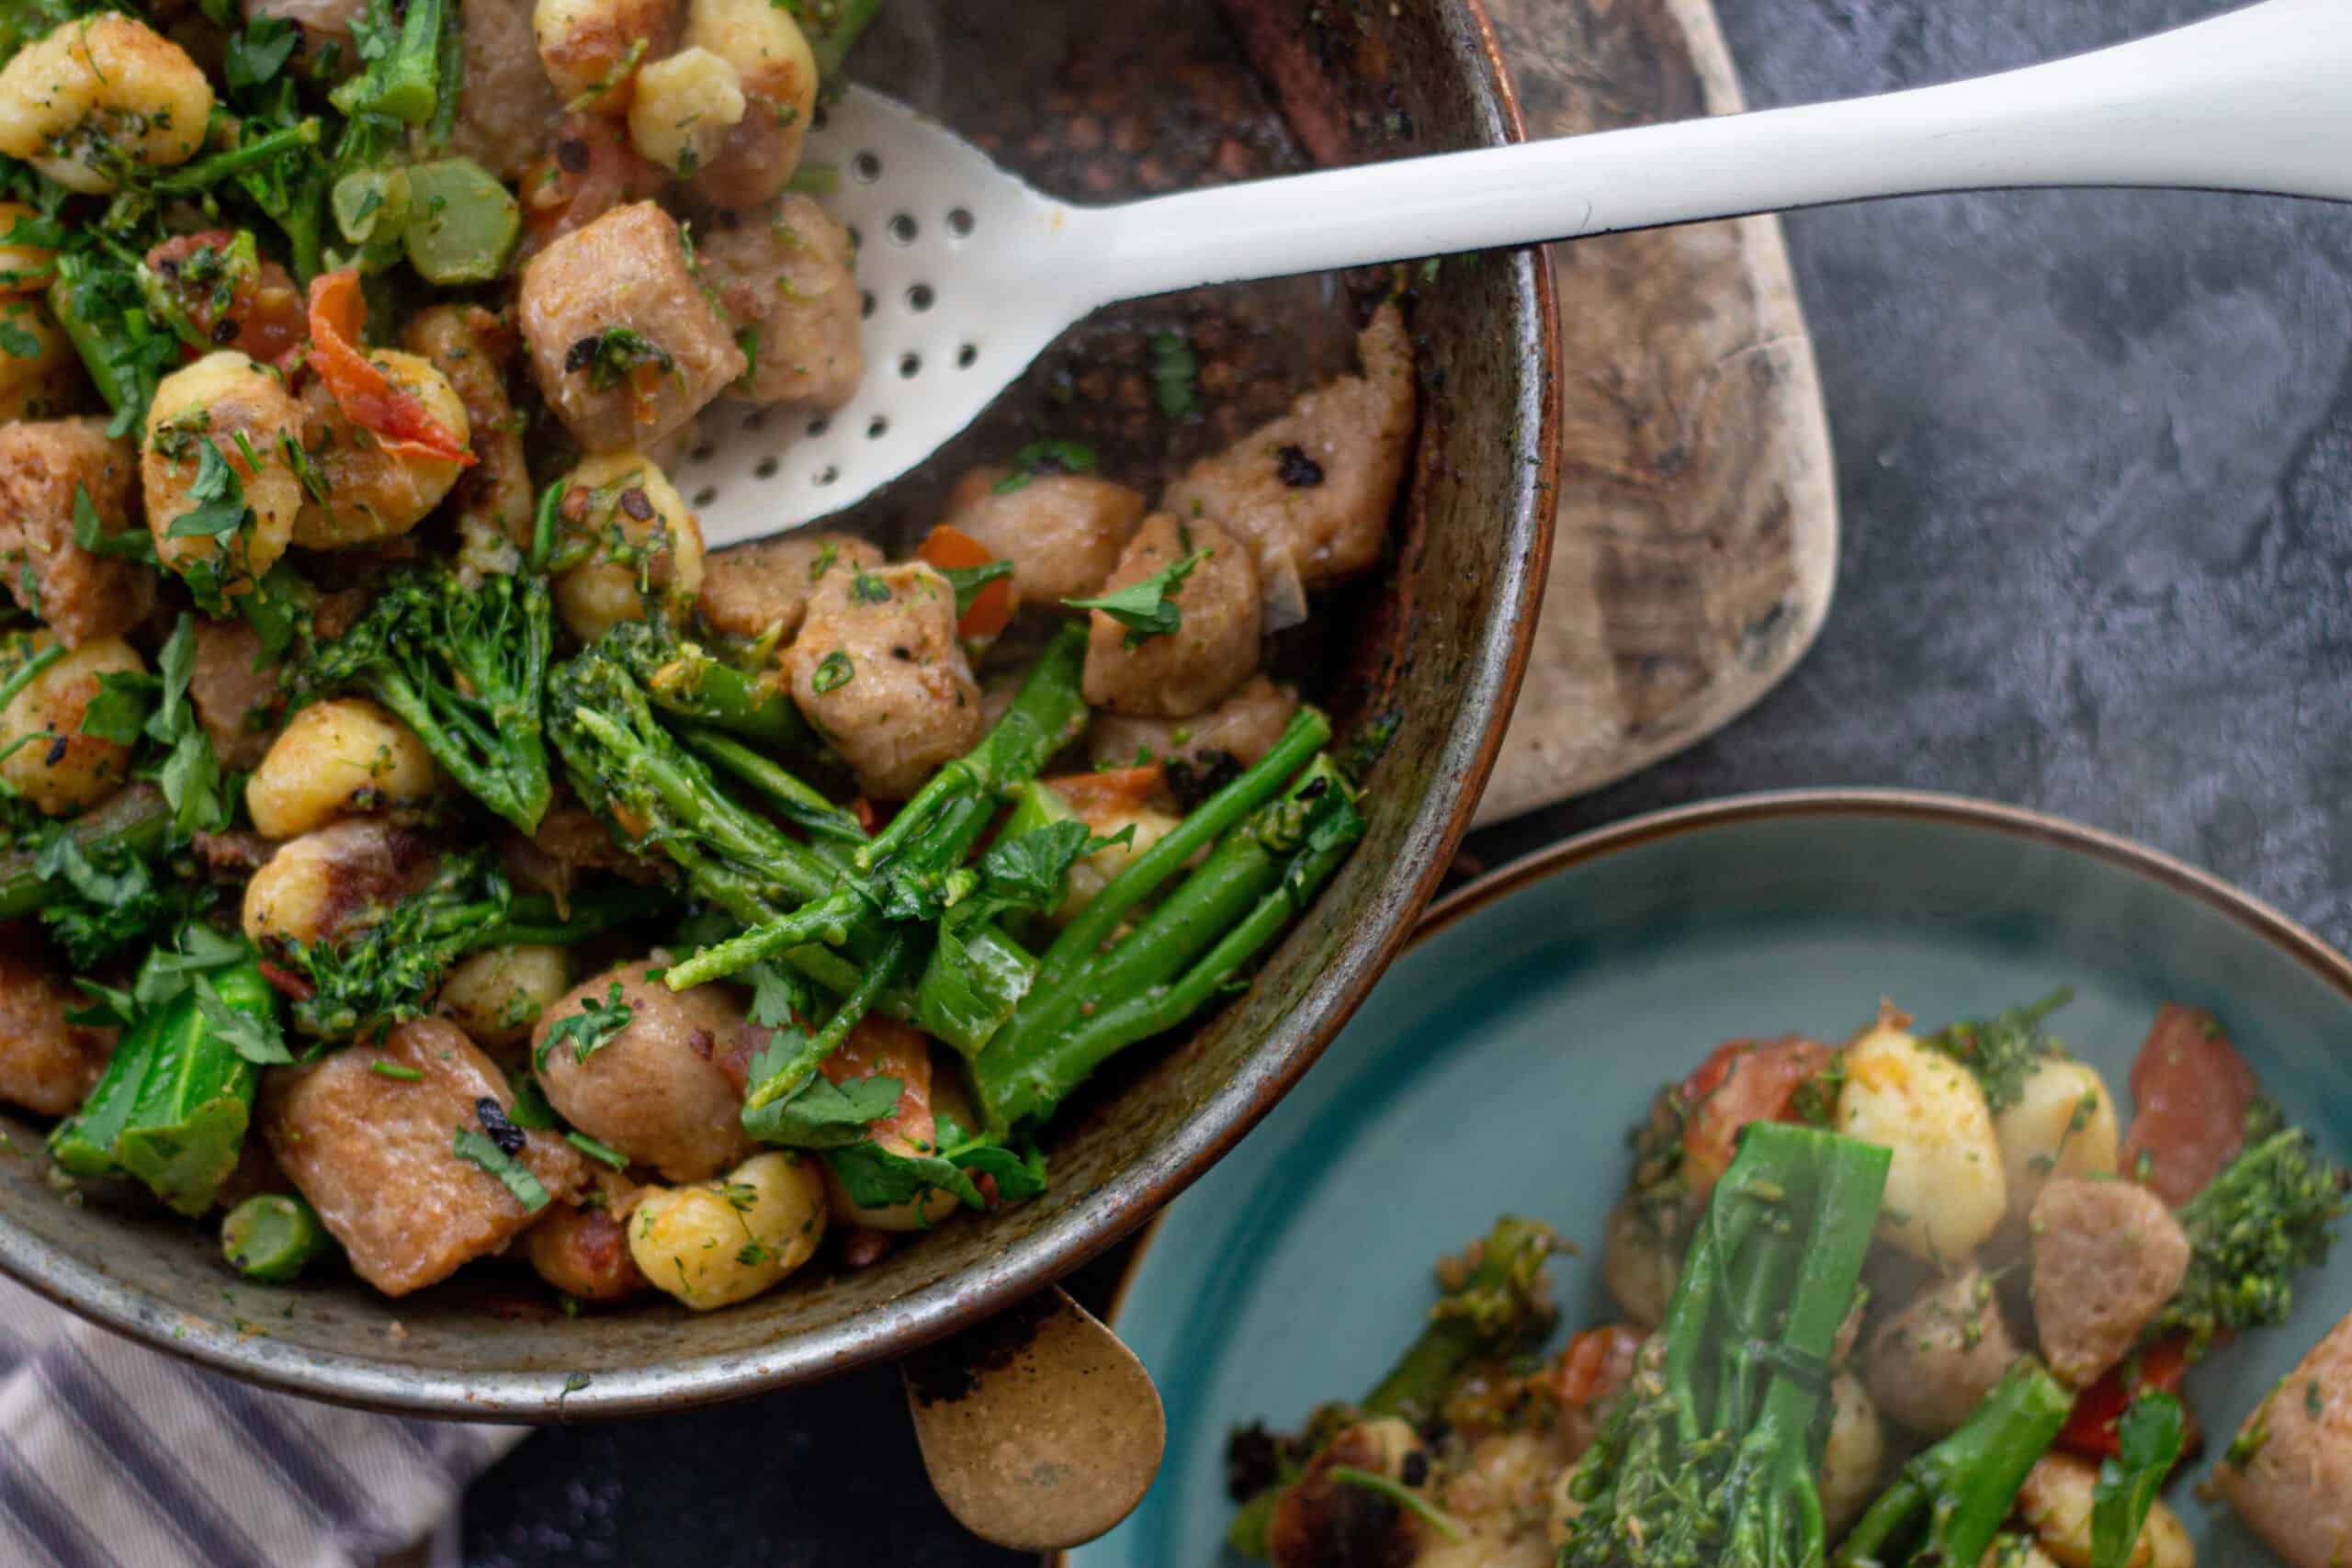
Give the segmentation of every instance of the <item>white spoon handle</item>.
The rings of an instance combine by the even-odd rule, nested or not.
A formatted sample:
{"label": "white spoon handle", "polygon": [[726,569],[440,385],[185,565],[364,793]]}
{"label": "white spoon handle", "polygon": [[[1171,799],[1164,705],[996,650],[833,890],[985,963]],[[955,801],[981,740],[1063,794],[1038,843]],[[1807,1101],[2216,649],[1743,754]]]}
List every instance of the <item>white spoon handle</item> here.
{"label": "white spoon handle", "polygon": [[1292,274],[1870,197],[1973,188],[2034,186],[2162,186],[2249,190],[2352,200],[2352,0],[2265,0],[2262,4],[2143,39],[2035,67],[1896,94],[1347,168],[1184,194],[1073,214],[1086,287],[1104,302],[1212,283]]}

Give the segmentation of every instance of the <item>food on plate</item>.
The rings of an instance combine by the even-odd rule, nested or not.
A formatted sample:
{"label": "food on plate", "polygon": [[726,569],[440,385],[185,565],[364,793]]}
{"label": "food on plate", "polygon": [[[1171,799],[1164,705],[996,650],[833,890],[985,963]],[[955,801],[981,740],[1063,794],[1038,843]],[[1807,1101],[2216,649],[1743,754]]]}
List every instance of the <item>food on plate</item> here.
{"label": "food on plate", "polygon": [[17,23],[0,71],[0,1100],[52,1122],[47,1151],[62,1184],[113,1184],[219,1230],[223,1269],[271,1285],[348,1274],[393,1297],[489,1267],[543,1282],[550,1311],[665,1296],[694,1311],[743,1302],[820,1259],[852,1268],[959,1214],[1030,1200],[1048,1184],[1040,1129],[1111,1057],[1214,1010],[1304,912],[1365,832],[1358,773],[1377,746],[1338,748],[1299,621],[1324,589],[1382,561],[1418,406],[1411,340],[1391,283],[1365,303],[1354,365],[1165,485],[1051,434],[980,464],[918,523],[847,514],[822,531],[712,549],[678,469],[709,418],[839,410],[867,374],[856,238],[825,207],[834,171],[802,166],[803,140],[873,0],[362,0],[137,15],[61,3]]}
{"label": "food on plate", "polygon": [[[2183,1372],[2237,1337],[2286,1323],[2298,1275],[2322,1262],[2352,1195],[2352,1176],[2284,1120],[2211,1014],[2167,1005],[2144,1042],[2133,1082],[2164,1084],[2125,1138],[2107,1084],[2043,1029],[2064,995],[1923,1034],[1892,1005],[1841,1045],[1797,1035],[1733,1040],[1661,1091],[1636,1129],[1631,1185],[1606,1222],[1603,1281],[1622,1315],[1578,1327],[1547,1353],[1553,1310],[1539,1264],[1560,1242],[1545,1225],[1514,1218],[1440,1273],[1446,1290],[1395,1372],[1362,1402],[1320,1406],[1295,1436],[1242,1428],[1230,1442],[1234,1548],[1283,1568],[1483,1565],[1943,1568],[1955,1564],[2189,1568],[2195,1554],[2182,1520],[2161,1495],[2199,1440]],[[2352,1321],[2316,1348],[2247,1422],[2220,1468],[2219,1488],[2295,1568],[2322,1568],[2352,1548]],[[2185,1111],[2210,1083],[2240,1122],[2235,1137]],[[2151,1175],[2193,1167],[2205,1177],[2177,1203]]]}

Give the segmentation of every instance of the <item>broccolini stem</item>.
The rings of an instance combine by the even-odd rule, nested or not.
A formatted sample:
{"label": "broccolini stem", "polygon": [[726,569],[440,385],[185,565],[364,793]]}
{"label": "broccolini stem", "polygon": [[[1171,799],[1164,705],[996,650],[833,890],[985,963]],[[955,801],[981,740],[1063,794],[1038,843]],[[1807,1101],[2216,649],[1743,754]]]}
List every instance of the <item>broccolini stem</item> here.
{"label": "broccolini stem", "polygon": [[510,901],[503,920],[483,931],[475,949],[514,945],[570,946],[645,914],[650,900],[647,889],[633,888],[601,890],[570,897],[560,910],[554,899],[539,896],[518,897]]}
{"label": "broccolini stem", "polygon": [[[146,862],[164,852],[172,840],[173,811],[155,785],[141,782],[126,787],[106,804],[75,821],[67,830],[86,852],[110,845]],[[36,852],[29,851],[0,857],[0,922],[37,912],[50,901],[49,880],[35,868]]]}
{"label": "broccolini stem", "polygon": [[[1342,860],[1363,830],[1346,785],[1327,758],[1309,766],[1287,793],[1226,834],[1204,862],[1131,933],[1105,953],[1098,946],[1109,929],[1103,926],[1080,964],[1068,945],[1072,932],[1083,932],[1104,900],[1131,908],[1138,897],[1128,879],[1159,881],[1192,852],[1180,845],[1171,861],[1159,862],[1161,852],[1193,824],[1191,817],[1108,885],[1057,940],[1014,1017],[989,1041],[975,1066],[974,1085],[991,1132],[1001,1134],[1026,1118],[1045,1115],[1115,1050],[1180,1022],[1204,1003],[1244,962],[1283,928]],[[1269,768],[1261,777],[1278,787],[1283,774]],[[1192,815],[1200,818],[1225,797],[1222,793]],[[1259,766],[1285,766],[1271,753]]]}
{"label": "broccolini stem", "polygon": [[1956,1431],[1906,1462],[1897,1479],[1870,1506],[1831,1559],[1835,1568],[1892,1568],[1897,1563],[1977,1563],[2009,1515],[2028,1472],[2055,1439],[2072,1406],[2072,1397],[2036,1357],[2021,1357]]}
{"label": "broccolini stem", "polygon": [[745,1111],[754,1111],[797,1090],[842,1043],[852,1029],[878,1003],[884,992],[910,964],[915,943],[905,926],[894,927],[879,955],[871,963],[826,1022],[782,1067],[751,1090],[745,1100]]}
{"label": "broccolini stem", "polygon": [[979,796],[992,807],[1005,792],[1036,773],[1052,756],[1082,730],[1088,711],[1080,689],[1088,629],[1074,620],[1057,632],[1026,676],[1011,706],[971,751],[941,768],[884,829],[854,855],[855,867],[864,872],[907,850],[920,836],[926,835],[933,818],[965,800]]}
{"label": "broccolini stem", "polygon": [[1058,993],[1077,968],[1092,961],[1127,912],[1225,831],[1276,795],[1290,776],[1306,764],[1330,738],[1329,720],[1317,709],[1302,706],[1275,745],[1259,761],[1198,807],[1102,889],[1045,953],[1034,989],[1039,996]]}
{"label": "broccolini stem", "polygon": [[739,740],[716,729],[689,724],[678,732],[684,743],[759,792],[788,819],[810,833],[847,843],[863,844],[867,837],[857,818],[838,807],[812,786]]}
{"label": "broccolini stem", "polygon": [[[992,1132],[1005,1132],[1023,1119],[1046,1117],[1104,1062],[1126,1046],[1174,1027],[1204,1006],[1297,917],[1347,857],[1363,832],[1363,820],[1350,809],[1346,825],[1322,841],[1309,840],[1285,861],[1272,861],[1265,845],[1244,834],[1232,862],[1222,865],[1225,845],[1162,908],[1177,912],[1171,924],[1182,939],[1170,937],[1157,916],[1114,952],[1099,980],[1091,976],[1079,993],[1086,997],[1125,996],[1089,1013],[1082,1000],[1045,1050],[1022,1059],[1009,1082],[998,1077],[991,1041],[977,1073]],[[1186,956],[1196,934],[1223,933],[1180,977],[1136,980],[1131,968],[1123,982],[1118,960],[1131,946],[1154,958],[1153,972]],[[1197,880],[1208,884],[1200,898],[1188,898]],[[1229,919],[1236,902],[1247,908],[1239,919]],[[1265,888],[1249,902],[1250,889]]]}
{"label": "broccolini stem", "polygon": [[0,681],[0,710],[4,710],[48,669],[66,658],[70,650],[62,641],[57,641],[26,660],[14,670],[5,681]]}
{"label": "broccolini stem", "polygon": [[[1543,1224],[1506,1214],[1476,1247],[1476,1259],[1463,1281],[1433,1306],[1419,1335],[1355,1408],[1363,1418],[1398,1417],[1419,1428],[1435,1417],[1464,1375],[1482,1358],[1510,1353],[1548,1333],[1554,1314],[1540,1276],[1544,1262],[1563,1245],[1555,1232]],[[1238,1552],[1263,1561],[1269,1554],[1267,1534],[1284,1485],[1270,1485],[1242,1505],[1229,1527],[1227,1540]]]}
{"label": "broccolini stem", "polygon": [[809,39],[820,82],[831,78],[838,72],[850,51],[880,8],[881,0],[827,0],[821,6],[805,7],[801,13],[803,24],[813,35]]}
{"label": "broccolini stem", "polygon": [[322,131],[321,120],[314,117],[185,165],[170,175],[154,179],[146,188],[159,196],[188,195],[202,191],[227,176],[261,164],[286,152],[319,144]]}
{"label": "broccolini stem", "polygon": [[667,970],[664,982],[673,990],[683,990],[729,976],[793,948],[818,942],[837,947],[846,942],[852,926],[866,909],[865,902],[854,889],[845,887],[789,914],[752,927],[736,936],[707,947]]}
{"label": "broccolini stem", "polygon": [[656,705],[673,713],[770,746],[806,747],[812,735],[792,701],[775,682],[729,664],[696,645],[683,642],[650,668],[638,667],[635,671]]}

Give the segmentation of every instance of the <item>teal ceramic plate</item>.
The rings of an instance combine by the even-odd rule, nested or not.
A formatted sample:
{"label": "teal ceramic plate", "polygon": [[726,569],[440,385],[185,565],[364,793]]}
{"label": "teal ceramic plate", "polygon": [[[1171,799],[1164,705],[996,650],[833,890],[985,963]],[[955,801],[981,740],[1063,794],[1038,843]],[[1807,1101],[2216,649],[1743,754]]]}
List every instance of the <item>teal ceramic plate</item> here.
{"label": "teal ceramic plate", "polygon": [[[2070,984],[2077,994],[2052,1028],[2124,1095],[2129,1063],[2162,1000],[2206,1005],[2222,1018],[2272,1093],[2343,1159],[2352,1143],[2352,965],[2284,917],[2178,863],[2094,831],[2007,808],[1936,795],[1846,793],[1744,798],[1644,818],[1573,841],[1487,877],[1440,905],[1319,1065],[1240,1146],[1169,1211],[1136,1264],[1115,1326],[1159,1382],[1170,1425],[1165,1469],[1140,1509],[1116,1532],[1070,1557],[1075,1568],[1199,1568],[1224,1561],[1224,1439],[1230,1425],[1259,1418],[1293,1426],[1316,1402],[1365,1388],[1414,1333],[1431,1298],[1430,1264],[1510,1210],[1547,1220],[1586,1250],[1554,1266],[1566,1325],[1610,1320],[1596,1262],[1601,1221],[1627,1173],[1626,1133],[1661,1080],[1683,1075],[1722,1039],[1793,1030],[1839,1039],[1870,1019],[1883,996],[1927,1022],[1983,1014]],[[2352,1303],[2352,1242],[2301,1287],[2292,1324],[2230,1348],[2201,1368],[2190,1389],[2210,1432],[2227,1435],[2261,1395]],[[2175,1487],[2206,1568],[2272,1561],[2222,1509]]]}

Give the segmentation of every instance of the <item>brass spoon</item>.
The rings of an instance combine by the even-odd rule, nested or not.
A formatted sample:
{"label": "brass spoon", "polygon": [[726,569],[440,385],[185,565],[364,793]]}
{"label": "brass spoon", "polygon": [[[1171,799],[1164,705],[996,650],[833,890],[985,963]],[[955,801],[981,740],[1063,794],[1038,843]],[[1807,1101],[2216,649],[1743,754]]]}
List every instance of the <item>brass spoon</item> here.
{"label": "brass spoon", "polygon": [[1166,1442],[1165,1416],[1158,1391],[1134,1352],[1058,1287],[1052,1287],[962,1335],[914,1352],[901,1365],[909,1406],[931,1482],[953,1515],[977,1536],[1011,1549],[1048,1552],[1080,1545],[1108,1531],[1136,1508],[1159,1471]]}

